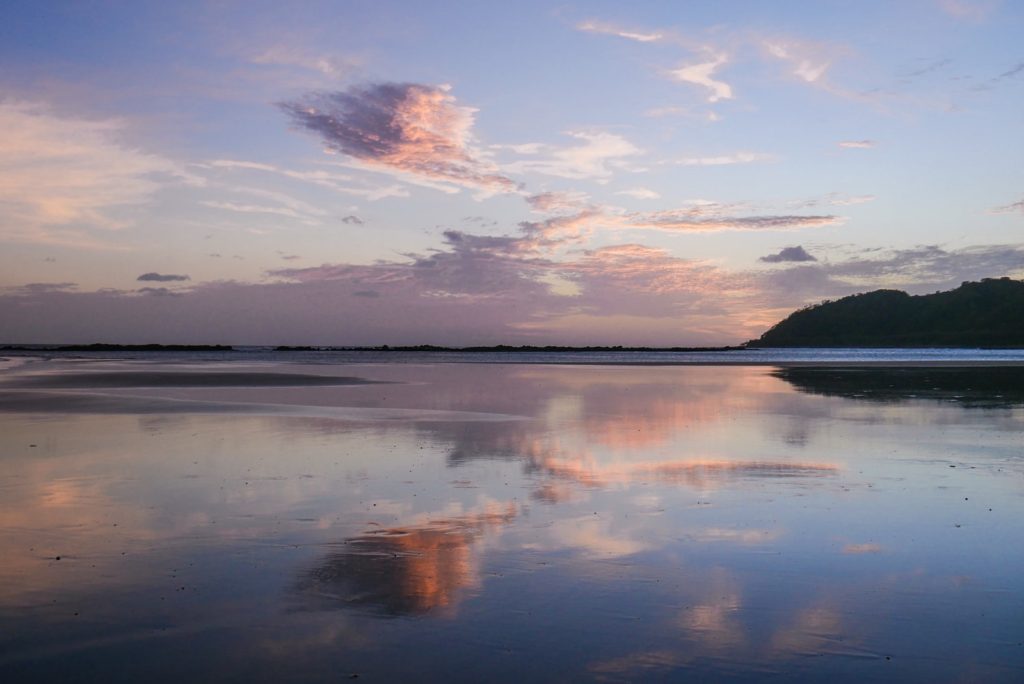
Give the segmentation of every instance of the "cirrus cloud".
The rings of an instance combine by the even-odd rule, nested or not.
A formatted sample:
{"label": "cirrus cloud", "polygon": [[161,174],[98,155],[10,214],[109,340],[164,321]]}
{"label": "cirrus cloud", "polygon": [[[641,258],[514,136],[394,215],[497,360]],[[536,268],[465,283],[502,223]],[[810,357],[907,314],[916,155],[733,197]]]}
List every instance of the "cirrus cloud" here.
{"label": "cirrus cloud", "polygon": [[1019,213],[1024,214],[1024,198],[1022,200],[994,208],[990,210],[990,213],[995,214],[1008,214]]}
{"label": "cirrus cloud", "polygon": [[689,157],[676,160],[672,163],[683,166],[716,166],[742,164],[754,163],[762,161],[768,161],[773,159],[772,155],[761,153],[743,151],[732,154],[707,157]]}
{"label": "cirrus cloud", "polygon": [[119,140],[126,124],[116,119],[95,120],[59,115],[43,104],[4,100],[0,105],[0,129],[9,133],[0,136],[0,203],[5,207],[0,219],[0,240],[60,244],[81,247],[104,247],[104,240],[95,236],[90,230],[124,228],[131,224],[114,216],[113,210],[146,202],[170,179],[194,180],[168,159],[127,146]]}
{"label": "cirrus cloud", "polygon": [[733,98],[732,88],[729,84],[714,78],[715,72],[728,62],[728,56],[723,53],[713,55],[710,60],[686,65],[668,72],[670,77],[677,81],[684,82],[699,86],[708,91],[707,102],[712,103]]}
{"label": "cirrus cloud", "polygon": [[527,159],[510,162],[503,167],[510,173],[534,173],[576,180],[595,180],[600,183],[606,183],[616,169],[628,166],[627,158],[639,155],[642,150],[620,135],[604,131],[568,131],[567,135],[576,140],[577,144],[564,147],[530,145],[530,155],[540,155],[535,159]]}
{"label": "cirrus cloud", "polygon": [[851,140],[838,142],[837,145],[842,148],[855,149],[867,149],[875,147],[876,145],[875,141],[867,139],[861,140]]}
{"label": "cirrus cloud", "polygon": [[626,214],[625,227],[651,229],[675,232],[746,231],[766,230],[790,230],[822,227],[841,224],[845,218],[834,215],[757,215],[741,216],[719,213],[712,207],[699,206],[655,212]]}
{"label": "cirrus cloud", "polygon": [[611,35],[643,43],[657,42],[664,38],[664,34],[660,32],[646,32],[642,31],[625,29],[616,25],[607,22],[585,21],[576,26],[578,30],[586,32]]}

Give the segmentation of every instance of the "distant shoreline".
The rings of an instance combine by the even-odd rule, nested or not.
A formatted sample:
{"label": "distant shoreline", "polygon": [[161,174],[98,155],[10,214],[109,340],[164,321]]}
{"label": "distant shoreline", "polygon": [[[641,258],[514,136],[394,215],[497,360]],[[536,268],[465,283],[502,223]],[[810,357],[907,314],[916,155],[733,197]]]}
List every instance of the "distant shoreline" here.
{"label": "distant shoreline", "polygon": [[856,347],[798,348],[732,347],[611,347],[507,346],[455,348],[426,345],[362,347],[183,345],[135,345],[92,344],[88,345],[0,345],[0,355],[52,358],[135,358],[137,354],[155,361],[174,358],[223,362],[338,363],[473,363],[604,366],[768,366],[779,368],[900,369],[1007,367],[1024,367],[1024,350],[970,347],[860,348]]}
{"label": "distant shoreline", "polygon": [[733,346],[699,347],[558,346],[510,345],[455,347],[430,345],[329,346],[241,345],[127,344],[93,343],[60,345],[40,344],[14,344],[0,345],[0,352],[176,352],[237,352],[242,353],[254,351],[271,352],[351,352],[458,353],[466,354],[509,353],[695,353],[763,352],[767,353],[781,349],[868,350],[872,349],[899,350],[923,350],[932,349],[1006,351],[1024,349],[1020,346],[948,346],[936,345],[882,346],[838,345],[777,347],[741,344]]}
{"label": "distant shoreline", "polygon": [[525,353],[634,352],[703,353],[747,350],[746,346],[694,347],[635,347],[613,346],[534,346],[530,345],[514,346],[507,345],[455,347],[428,345],[330,346],[316,346],[212,345],[114,344],[103,343],[54,345],[43,344],[10,345],[0,345],[0,352],[12,351],[25,352],[90,352],[94,351],[187,352],[225,352],[242,351],[247,348],[283,352],[336,352],[432,352],[487,353],[520,352]]}

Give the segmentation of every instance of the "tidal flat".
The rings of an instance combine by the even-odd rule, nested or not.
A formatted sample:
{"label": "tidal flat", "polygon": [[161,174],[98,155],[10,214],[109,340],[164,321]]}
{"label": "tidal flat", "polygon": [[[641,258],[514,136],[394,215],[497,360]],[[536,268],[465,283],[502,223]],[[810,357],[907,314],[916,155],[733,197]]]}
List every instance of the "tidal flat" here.
{"label": "tidal flat", "polygon": [[0,677],[1,681],[334,681],[356,676],[369,681],[648,681],[1020,682],[1024,677],[1024,368],[789,368],[773,366],[655,366],[420,363],[272,364],[33,360],[0,373]]}

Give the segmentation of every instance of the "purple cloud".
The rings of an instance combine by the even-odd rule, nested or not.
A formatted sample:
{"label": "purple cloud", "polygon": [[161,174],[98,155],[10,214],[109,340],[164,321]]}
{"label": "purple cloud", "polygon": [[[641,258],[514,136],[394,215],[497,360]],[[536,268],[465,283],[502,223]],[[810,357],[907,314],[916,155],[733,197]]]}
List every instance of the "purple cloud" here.
{"label": "purple cloud", "polygon": [[172,282],[187,281],[191,279],[188,275],[162,274],[154,272],[149,272],[138,276],[136,280],[144,282]]}
{"label": "purple cloud", "polygon": [[807,252],[803,247],[798,245],[794,247],[788,247],[784,248],[777,253],[760,257],[759,261],[767,263],[796,262],[803,262],[818,261],[815,257]]}
{"label": "purple cloud", "polygon": [[518,186],[513,180],[499,173],[473,150],[471,130],[475,112],[472,108],[457,105],[448,88],[409,83],[376,83],[362,86],[355,86],[343,91],[312,93],[299,100],[283,102],[279,105],[297,127],[316,134],[328,147],[375,168],[412,174],[426,179],[497,192],[514,192]]}

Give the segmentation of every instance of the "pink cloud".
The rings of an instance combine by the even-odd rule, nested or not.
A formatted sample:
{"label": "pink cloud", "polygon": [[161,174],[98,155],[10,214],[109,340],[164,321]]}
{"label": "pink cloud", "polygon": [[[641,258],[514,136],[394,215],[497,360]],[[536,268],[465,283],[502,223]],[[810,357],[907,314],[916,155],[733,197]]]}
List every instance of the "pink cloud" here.
{"label": "pink cloud", "polygon": [[196,182],[171,160],[126,146],[120,139],[126,126],[118,119],[92,120],[59,115],[41,104],[13,101],[0,102],[0,129],[9,133],[0,136],[0,203],[4,208],[0,221],[0,239],[6,242],[42,243],[77,247],[115,250],[124,248],[96,230],[108,231],[127,228],[132,224],[116,217],[116,209],[147,203],[164,186],[181,181]]}
{"label": "pink cloud", "polygon": [[863,140],[840,141],[837,145],[842,148],[859,149],[867,149],[875,147],[876,143],[872,140],[865,139]]}
{"label": "pink cloud", "polygon": [[663,40],[665,36],[662,32],[656,31],[645,31],[625,29],[614,24],[606,22],[586,21],[577,26],[578,30],[586,32],[611,35],[643,43],[657,42]]}
{"label": "pink cloud", "polygon": [[708,91],[707,102],[712,103],[733,98],[732,86],[725,82],[714,78],[715,72],[728,62],[728,56],[724,54],[715,54],[707,61],[685,65],[669,72],[670,77],[678,81],[689,83],[703,88]]}
{"label": "pink cloud", "polygon": [[998,0],[939,0],[938,4],[941,10],[949,16],[961,20],[965,20],[978,23],[986,20],[999,4]]}
{"label": "pink cloud", "polygon": [[431,181],[495,192],[513,192],[519,185],[502,174],[473,148],[471,131],[476,110],[456,103],[448,88],[408,83],[379,83],[332,92],[312,94],[301,100],[285,102],[280,105],[296,126],[318,135],[328,148],[352,157],[370,168],[407,174]]}
{"label": "pink cloud", "polygon": [[1018,213],[1024,214],[1024,199],[1010,204],[997,207],[992,209],[989,213],[996,214],[1007,214]]}

